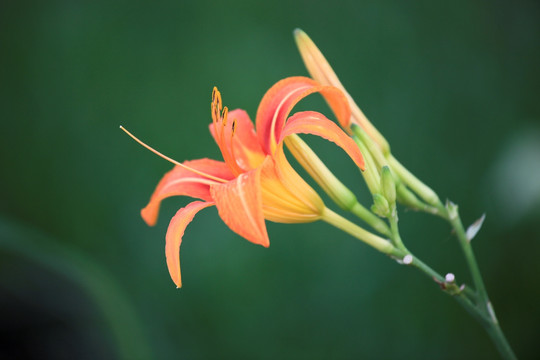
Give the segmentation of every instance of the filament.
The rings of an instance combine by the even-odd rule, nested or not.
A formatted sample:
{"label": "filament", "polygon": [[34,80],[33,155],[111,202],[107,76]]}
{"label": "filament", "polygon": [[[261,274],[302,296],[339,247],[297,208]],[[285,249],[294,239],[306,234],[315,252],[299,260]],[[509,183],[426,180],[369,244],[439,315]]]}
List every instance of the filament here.
{"label": "filament", "polygon": [[124,131],[128,135],[138,143],[155,154],[172,163],[194,173],[204,177],[211,180],[219,182],[224,183],[228,182],[228,180],[222,179],[200,171],[192,168],[177,161],[159,152],[143,142],[122,126],[119,128]]}

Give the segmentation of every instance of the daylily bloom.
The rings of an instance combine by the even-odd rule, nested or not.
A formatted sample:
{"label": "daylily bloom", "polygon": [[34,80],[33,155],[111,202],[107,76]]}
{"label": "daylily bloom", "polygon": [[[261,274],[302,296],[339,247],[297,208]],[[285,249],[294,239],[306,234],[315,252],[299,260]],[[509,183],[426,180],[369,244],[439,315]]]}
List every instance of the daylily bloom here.
{"label": "daylily bloom", "polygon": [[140,213],[148,225],[156,224],[161,201],[169,196],[182,195],[200,199],[179,210],[170,222],[166,236],[166,256],[168,268],[173,281],[179,288],[181,284],[179,249],[186,226],[200,210],[215,205],[221,218],[229,228],[249,241],[266,247],[270,245],[264,219],[282,223],[302,223],[315,221],[323,218],[326,208],[318,194],[299,176],[286,159],[283,148],[283,139],[292,134],[304,133],[316,135],[332,141],[345,150],[359,168],[364,168],[363,157],[353,140],[334,123],[318,112],[299,112],[289,117],[291,111],[298,101],[310,94],[318,92],[323,95],[342,124],[350,120],[350,109],[346,98],[336,87],[323,86],[311,79],[304,77],[291,77],[276,83],[264,96],[257,111],[255,132],[253,124],[245,111],[241,110],[228,111],[228,107],[223,107],[220,93],[215,87],[212,96],[211,112],[213,121],[209,128],[223,156],[223,162],[209,159],[201,159],[179,163],[161,179],[148,204]]}

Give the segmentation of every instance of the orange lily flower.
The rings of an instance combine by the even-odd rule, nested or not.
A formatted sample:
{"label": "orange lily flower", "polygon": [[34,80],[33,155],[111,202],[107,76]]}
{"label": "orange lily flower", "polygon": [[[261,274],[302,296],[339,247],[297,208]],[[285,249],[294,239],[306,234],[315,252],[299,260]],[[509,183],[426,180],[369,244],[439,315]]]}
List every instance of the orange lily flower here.
{"label": "orange lily flower", "polygon": [[249,241],[266,247],[270,245],[264,219],[282,223],[301,223],[319,220],[326,208],[318,194],[299,176],[288,162],[283,152],[283,141],[288,135],[302,133],[318,135],[335,143],[346,151],[359,168],[364,169],[363,157],[353,140],[334,123],[318,112],[300,112],[288,117],[291,111],[298,101],[312,93],[318,92],[323,95],[342,124],[350,120],[350,110],[347,100],[340,90],[331,86],[323,86],[311,79],[304,77],[291,77],[276,83],[264,96],[257,111],[256,124],[257,132],[246,112],[238,109],[230,112],[223,106],[220,92],[214,87],[211,109],[213,122],[210,126],[210,131],[221,151],[224,161],[201,159],[179,163],[161,155],[177,165],[160,180],[147,206],[140,213],[150,227],[156,223],[161,200],[170,196],[182,195],[200,199],[179,210],[170,222],[166,236],[166,256],[169,273],[176,286],[181,288],[181,279],[179,249],[185,229],[199,211],[207,207],[215,205],[221,218],[229,228]]}

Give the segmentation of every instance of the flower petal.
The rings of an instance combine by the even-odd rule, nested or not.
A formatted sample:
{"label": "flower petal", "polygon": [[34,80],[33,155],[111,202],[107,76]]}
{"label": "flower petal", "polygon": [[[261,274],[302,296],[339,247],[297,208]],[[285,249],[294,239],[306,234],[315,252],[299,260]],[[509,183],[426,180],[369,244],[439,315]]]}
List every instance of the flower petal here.
{"label": "flower petal", "polygon": [[251,242],[267,247],[269,246],[269,241],[264,219],[262,207],[262,200],[260,184],[260,179],[261,167],[239,175],[236,179],[223,184],[216,184],[211,186],[210,190],[212,197],[216,204],[220,216],[230,229]]}
{"label": "flower petal", "polygon": [[223,141],[227,139],[217,136],[215,123],[210,124],[210,131],[213,137],[218,144],[218,146],[221,139],[222,145],[227,147],[226,151],[234,155],[234,159],[239,167],[245,171],[248,171],[257,167],[261,164],[265,156],[259,143],[254,128],[253,124],[249,116],[244,110],[236,109],[228,113],[228,122],[235,125],[234,135],[232,132],[232,126],[224,129],[224,136],[233,141]]}
{"label": "flower petal", "polygon": [[265,218],[271,221],[282,223],[302,223],[311,222],[319,220],[324,209],[324,204],[322,200],[318,195],[296,172],[290,165],[284,155],[282,146],[278,146],[274,157],[268,156],[262,166],[261,181],[261,185],[263,201],[263,209]]}
{"label": "flower petal", "polygon": [[[172,170],[165,174],[158,184],[147,206],[141,210],[141,215],[145,222],[150,226],[155,225],[158,217],[160,204],[163,199],[172,196],[188,196],[209,201],[213,200],[210,194],[210,185],[218,183],[215,181],[176,165]],[[234,179],[229,167],[223,162],[205,158],[191,161],[185,161],[183,164],[203,173],[226,180]]]}
{"label": "flower petal", "polygon": [[165,249],[167,265],[171,278],[178,288],[182,287],[179,250],[184,232],[187,226],[199,211],[215,204],[212,202],[195,201],[180,209],[171,220],[166,235],[166,244]]}
{"label": "flower petal", "polygon": [[364,159],[358,147],[352,138],[349,136],[333,122],[329,120],[323,115],[317,112],[305,111],[307,112],[298,112],[289,118],[282,132],[279,141],[279,145],[287,135],[302,133],[316,135],[333,142],[340,147],[347,153],[360,169],[364,170]]}
{"label": "flower petal", "polygon": [[332,109],[338,120],[344,127],[348,126],[350,119],[350,108],[347,100],[340,90],[331,86],[323,86],[313,80],[306,77],[289,77],[278,82],[265,94],[259,106],[257,113],[256,122],[257,134],[259,138],[259,142],[267,154],[271,154],[275,149],[283,127],[289,114],[292,109],[300,100],[309,95],[316,92],[320,92],[324,97]]}

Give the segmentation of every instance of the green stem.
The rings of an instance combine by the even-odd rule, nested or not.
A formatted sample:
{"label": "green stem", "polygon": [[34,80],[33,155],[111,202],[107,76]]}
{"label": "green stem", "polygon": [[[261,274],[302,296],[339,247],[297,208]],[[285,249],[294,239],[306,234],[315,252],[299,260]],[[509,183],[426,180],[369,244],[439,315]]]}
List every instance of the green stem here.
{"label": "green stem", "polygon": [[496,324],[492,326],[485,326],[485,328],[492,340],[495,344],[499,352],[503,357],[505,359],[512,360],[516,360],[517,358],[512,349],[500,327],[498,323],[494,323]]}
{"label": "green stem", "polygon": [[399,231],[398,224],[398,220],[397,213],[395,208],[395,204],[393,204],[392,214],[389,218],[389,219],[392,235],[391,239],[395,246],[407,252],[409,252],[406,248],[402,241]]}
{"label": "green stem", "polygon": [[[482,316],[478,312],[476,307],[474,304],[477,296],[474,290],[466,286],[461,289],[455,285],[457,289],[456,293],[452,293],[451,291],[444,291],[455,298],[460,304],[466,308],[468,312],[474,312],[475,317]],[[411,265],[415,267],[421,271],[425,274],[431,279],[440,284],[445,283],[446,279],[418,258],[414,256]],[[467,304],[461,303],[466,300]]]}
{"label": "green stem", "polygon": [[402,251],[398,251],[389,241],[369,232],[345,218],[329,209],[325,208],[322,216],[322,220],[340,229],[379,251],[386,254],[398,256],[402,255]]}
{"label": "green stem", "polygon": [[452,208],[449,212],[449,216],[448,220],[452,226],[455,232],[465,256],[466,261],[472,276],[473,282],[478,293],[479,298],[479,302],[487,305],[488,301],[489,301],[486,289],[473,251],[470,242],[467,237],[457,210],[457,206],[453,205],[455,208],[455,212]]}
{"label": "green stem", "polygon": [[459,304],[474,318],[481,324],[482,324],[483,326],[486,321],[484,315],[480,313],[478,307],[464,294],[460,294],[454,297]]}
{"label": "green stem", "polygon": [[357,201],[350,210],[352,213],[364,221],[377,231],[382,234],[389,237],[391,236],[391,232],[389,228],[385,222],[380,218],[363,206]]}
{"label": "green stem", "polygon": [[426,264],[419,259],[417,257],[413,256],[413,260],[411,264],[413,266],[420,270],[430,278],[435,281],[439,283],[443,283],[445,280],[443,276],[442,276]]}
{"label": "green stem", "polygon": [[[393,256],[403,261],[410,255],[410,260],[407,264],[415,267],[437,283],[445,285],[444,291],[452,296],[457,302],[483,326],[494,343],[502,357],[507,360],[513,360],[517,359],[500,327],[488,297],[473,253],[462,226],[459,216],[449,218],[464,249],[478,293],[467,287],[462,290],[455,284],[448,284],[443,276],[438,273],[418,258],[414,256],[406,249],[401,240],[397,222],[397,216],[392,216],[390,220],[392,234],[391,238],[393,243],[367,231],[325,207],[322,219],[328,223],[342,230],[383,253]],[[452,209],[447,212],[452,215]]]}
{"label": "green stem", "polygon": [[466,235],[458,210],[457,205],[450,203],[447,207],[448,220],[455,232],[462,249],[474,283],[477,291],[478,298],[476,302],[477,311],[482,314],[484,320],[480,321],[491,338],[501,355],[505,359],[517,359],[501,329],[497,319],[492,305],[489,299],[487,291],[470,242]]}

